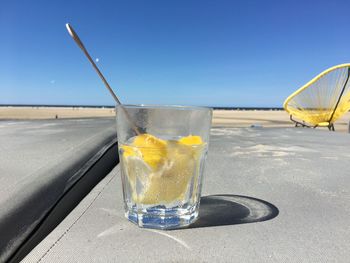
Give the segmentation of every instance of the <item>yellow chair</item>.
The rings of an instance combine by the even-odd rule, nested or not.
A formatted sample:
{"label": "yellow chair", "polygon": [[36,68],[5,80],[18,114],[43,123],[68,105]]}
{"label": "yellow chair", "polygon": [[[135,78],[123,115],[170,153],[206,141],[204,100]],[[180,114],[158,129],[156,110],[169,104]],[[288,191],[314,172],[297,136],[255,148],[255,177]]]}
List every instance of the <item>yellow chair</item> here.
{"label": "yellow chair", "polygon": [[284,109],[290,114],[290,119],[294,122],[296,126],[311,127],[328,127],[329,130],[334,130],[334,122],[344,114],[350,110],[350,83],[349,79],[350,71],[350,63],[335,66],[324,71],[292,94],[286,99],[283,105]]}

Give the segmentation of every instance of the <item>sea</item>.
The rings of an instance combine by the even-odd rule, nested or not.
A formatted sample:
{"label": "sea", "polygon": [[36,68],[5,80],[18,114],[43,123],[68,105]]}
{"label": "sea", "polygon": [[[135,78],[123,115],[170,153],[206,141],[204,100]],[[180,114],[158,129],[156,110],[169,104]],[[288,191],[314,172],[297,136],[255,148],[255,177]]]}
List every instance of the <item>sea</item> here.
{"label": "sea", "polygon": [[[55,105],[49,104],[51,105],[39,104],[0,104],[0,107],[52,107],[73,108],[113,108],[116,106],[110,105]],[[274,111],[285,110],[281,107],[233,107],[213,106],[203,105],[199,105],[197,106],[209,107],[214,109],[215,110],[231,110],[262,111],[270,110]]]}

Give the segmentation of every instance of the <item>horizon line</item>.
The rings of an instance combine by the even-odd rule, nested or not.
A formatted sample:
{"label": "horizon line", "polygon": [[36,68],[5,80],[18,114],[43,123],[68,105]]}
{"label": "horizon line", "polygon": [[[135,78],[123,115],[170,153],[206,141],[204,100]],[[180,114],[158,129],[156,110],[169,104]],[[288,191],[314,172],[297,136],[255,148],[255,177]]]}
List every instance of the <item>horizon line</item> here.
{"label": "horizon line", "polygon": [[[65,108],[63,107],[72,108],[78,107],[81,108],[115,108],[115,106],[113,105],[87,105],[81,104],[83,105],[62,104],[0,104],[0,107],[60,107]],[[252,109],[252,110],[256,109],[277,110],[283,110],[283,107],[276,107],[260,106],[262,107],[256,106],[212,106],[204,105],[206,106],[200,105],[203,107],[209,107],[215,109],[237,109],[235,110],[242,109]]]}

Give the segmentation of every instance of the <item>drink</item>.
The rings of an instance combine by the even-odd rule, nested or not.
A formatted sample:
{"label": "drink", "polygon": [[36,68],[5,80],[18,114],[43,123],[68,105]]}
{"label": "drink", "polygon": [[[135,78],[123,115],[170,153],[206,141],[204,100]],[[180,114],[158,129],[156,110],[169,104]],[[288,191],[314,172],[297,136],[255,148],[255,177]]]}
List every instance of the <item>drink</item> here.
{"label": "drink", "polygon": [[[120,155],[123,159],[122,166],[125,185],[124,193],[127,207],[127,216],[130,220],[143,226],[148,223],[154,224],[153,219],[163,214],[168,213],[167,217],[163,219],[165,223],[178,225],[178,214],[183,212],[182,216],[186,216],[188,211],[196,210],[196,205],[200,196],[198,189],[198,183],[201,174],[200,172],[207,149],[199,136],[189,136],[178,139],[166,140],[160,139],[148,134],[143,134],[131,139],[129,144],[120,145]],[[141,220],[138,218],[141,213]]]}
{"label": "drink", "polygon": [[[207,149],[207,138],[203,138],[199,135],[175,136],[173,131],[167,132],[162,128],[161,135],[155,136],[149,133],[144,133],[132,136],[127,136],[122,143],[118,138],[119,144],[119,149],[125,208],[125,216],[131,221],[143,227],[166,229],[177,228],[186,226],[194,222],[198,215],[199,203],[202,177]],[[145,122],[149,125],[151,119],[154,126],[163,114],[156,113],[155,115],[148,110],[147,114],[137,115],[148,121]],[[153,132],[159,134],[159,129],[148,127]],[[181,115],[188,113],[182,110]],[[159,128],[159,124],[155,125]]]}

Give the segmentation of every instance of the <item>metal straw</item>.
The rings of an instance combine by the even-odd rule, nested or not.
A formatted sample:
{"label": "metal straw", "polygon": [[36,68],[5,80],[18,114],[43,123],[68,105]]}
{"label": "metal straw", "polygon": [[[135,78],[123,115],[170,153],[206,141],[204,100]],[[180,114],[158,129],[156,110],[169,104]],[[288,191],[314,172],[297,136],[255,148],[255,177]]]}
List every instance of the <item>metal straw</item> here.
{"label": "metal straw", "polygon": [[66,27],[70,35],[83,52],[94,68],[99,76],[102,80],[106,87],[117,103],[118,104],[122,106],[121,108],[123,109],[126,115],[126,116],[132,125],[134,130],[138,135],[141,134],[134,122],[132,121],[130,116],[126,110],[122,105],[120,101],[110,86],[101,72],[91,57],[80,39],[77,34],[69,23],[68,24],[67,22]]}

